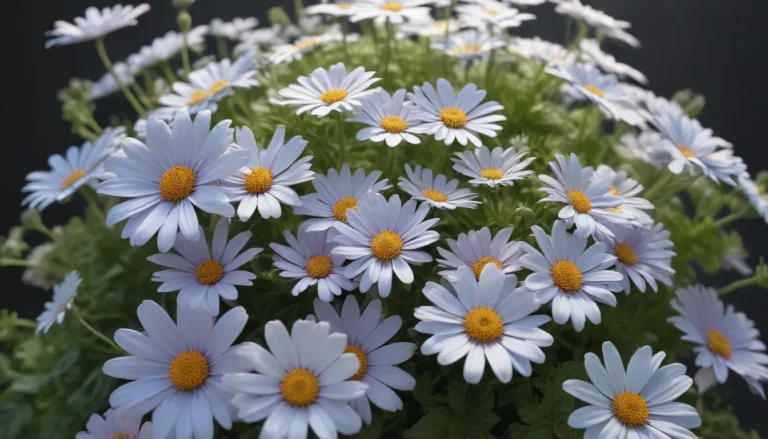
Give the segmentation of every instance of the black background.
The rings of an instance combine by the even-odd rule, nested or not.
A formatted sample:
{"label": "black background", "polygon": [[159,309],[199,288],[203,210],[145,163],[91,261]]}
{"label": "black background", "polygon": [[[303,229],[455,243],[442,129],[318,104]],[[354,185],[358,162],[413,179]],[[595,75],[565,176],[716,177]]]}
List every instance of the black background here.
{"label": "black background", "polygon": [[[641,50],[612,44],[609,49],[618,59],[641,70],[650,80],[649,87],[659,95],[670,96],[678,89],[689,88],[706,96],[707,106],[700,118],[702,124],[733,143],[752,173],[767,169],[765,105],[768,100],[763,63],[766,57],[765,19],[768,15],[768,3],[764,0],[740,0],[733,2],[718,0],[593,0],[592,4],[613,16],[633,23],[632,33],[643,43]],[[96,79],[104,72],[92,45],[87,44],[44,49],[45,33],[57,19],[69,20],[83,13],[87,6],[111,6],[114,0],[6,1],[3,6],[3,84],[0,88],[0,100],[3,106],[2,129],[3,156],[0,183],[3,193],[0,218],[0,235],[17,223],[25,175],[32,170],[47,169],[47,157],[80,142],[60,118],[56,92],[67,84],[71,76]],[[175,13],[170,0],[151,0],[152,11],[139,18],[139,26],[121,30],[107,38],[107,47],[113,61],[121,59],[175,26]],[[293,4],[291,0],[198,0],[190,12],[203,25],[215,17],[256,16],[265,24],[267,10],[273,6]],[[21,285],[21,269],[3,268],[0,304],[20,312],[23,316],[33,318],[39,314],[42,303],[51,293]],[[729,384],[737,389],[733,404],[744,426],[759,429],[764,437],[768,434],[768,403],[750,395],[742,381],[732,374]],[[768,333],[768,291],[751,288],[732,294],[727,300],[754,319],[763,334]],[[563,18],[548,4],[531,9],[540,19],[524,24],[518,33],[563,42]],[[768,226],[760,220],[739,222],[735,227],[744,235],[753,267],[768,246]],[[45,212],[44,219],[49,226],[61,223],[80,209],[77,200],[66,206],[51,205]],[[117,98],[100,101],[96,119],[104,123],[109,114],[124,111],[129,115],[129,108]],[[736,274],[726,273],[701,280],[713,286],[726,284],[737,278]]]}

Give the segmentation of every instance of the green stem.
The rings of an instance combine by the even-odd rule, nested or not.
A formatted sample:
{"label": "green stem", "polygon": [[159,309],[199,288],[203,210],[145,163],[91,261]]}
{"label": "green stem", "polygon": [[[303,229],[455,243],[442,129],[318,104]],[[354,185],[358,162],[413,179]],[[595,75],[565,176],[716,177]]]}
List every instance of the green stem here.
{"label": "green stem", "polygon": [[82,326],[92,333],[95,336],[120,353],[123,354],[126,353],[119,347],[110,339],[96,329],[87,322],[81,315],[78,308],[72,306],[71,312]]}
{"label": "green stem", "polygon": [[349,25],[347,19],[344,17],[339,17],[340,26],[342,30],[343,40],[343,48],[345,59],[348,64],[350,63],[350,56],[348,48],[348,41]]}
{"label": "green stem", "polygon": [[24,328],[32,329],[36,329],[37,328],[37,324],[33,321],[25,319],[16,319],[18,320],[14,320],[14,326]]}
{"label": "green stem", "polygon": [[183,31],[183,42],[181,54],[182,58],[182,63],[185,74],[187,78],[191,72],[188,43],[188,31]]}
{"label": "green stem", "polygon": [[145,116],[146,112],[133,94],[120,79],[116,73],[113,64],[109,58],[105,47],[103,38],[100,38],[94,41],[98,55],[107,71],[112,75],[116,83],[121,89],[126,98],[140,116]]}
{"label": "green stem", "polygon": [[344,117],[343,112],[338,112],[337,115],[338,126],[337,127],[337,134],[339,145],[340,160],[343,162],[346,160],[346,148],[344,132]]}
{"label": "green stem", "polygon": [[216,37],[217,51],[220,59],[225,59],[229,58],[229,53],[227,42],[225,38],[221,37]]}
{"label": "green stem", "polygon": [[86,123],[95,133],[96,134],[100,136],[104,131],[102,127],[93,119],[92,115],[89,114],[87,118],[86,119]]}
{"label": "green stem", "polygon": [[148,96],[141,87],[135,81],[130,87],[138,98],[140,102],[142,102],[146,108],[150,108],[152,106],[151,101]]}
{"label": "green stem", "polygon": [[0,266],[10,266],[29,267],[33,267],[36,265],[24,259],[4,258],[0,258]]}
{"label": "green stem", "polygon": [[95,141],[98,137],[99,136],[92,132],[86,127],[84,126],[79,126],[75,128],[75,133],[84,139],[91,142]]}
{"label": "green stem", "polygon": [[731,293],[739,289],[758,284],[760,279],[758,275],[755,276],[736,281],[728,285],[717,290],[719,296],[723,296]]}
{"label": "green stem", "polygon": [[714,222],[716,227],[721,228],[727,225],[744,217],[744,215],[750,210],[746,209],[741,210],[730,214]]}
{"label": "green stem", "polygon": [[161,69],[166,81],[167,82],[169,87],[173,85],[176,81],[176,78],[174,74],[170,64],[169,61],[164,61],[161,65]]}
{"label": "green stem", "polygon": [[[487,91],[491,89],[493,80],[493,69],[496,59],[496,50],[492,49],[489,59],[486,65],[485,88]],[[494,34],[491,26],[490,25],[488,30],[490,37],[493,38]]]}
{"label": "green stem", "polygon": [[92,207],[106,222],[106,216],[105,216],[98,198],[96,191],[92,188],[86,185],[80,188],[80,192],[87,203],[89,207]]}
{"label": "green stem", "polygon": [[581,141],[584,136],[586,132],[586,128],[588,124],[590,116],[591,110],[589,107],[585,107],[587,108],[584,108],[584,115],[582,119],[581,125],[579,129],[577,140]]}
{"label": "green stem", "polygon": [[388,76],[388,73],[391,56],[392,43],[393,37],[393,25],[388,20],[385,24],[386,34],[386,47],[384,60],[383,79],[386,80]]}

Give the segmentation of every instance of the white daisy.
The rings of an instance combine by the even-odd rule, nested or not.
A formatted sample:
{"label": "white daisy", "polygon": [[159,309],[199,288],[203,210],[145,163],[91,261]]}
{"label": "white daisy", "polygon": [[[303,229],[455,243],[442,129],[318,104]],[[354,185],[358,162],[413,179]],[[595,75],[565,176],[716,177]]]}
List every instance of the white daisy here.
{"label": "white daisy", "polygon": [[539,226],[531,227],[541,252],[525,242],[523,248],[526,254],[519,259],[520,265],[534,272],[525,279],[525,286],[534,292],[539,303],[544,304],[551,302],[554,321],[559,324],[566,324],[569,318],[578,333],[584,328],[585,318],[595,324],[601,324],[601,313],[595,301],[615,307],[618,302],[613,292],[621,289],[619,283],[623,278],[623,274],[608,269],[615,264],[617,258],[606,252],[607,246],[603,243],[595,243],[587,249],[587,239],[566,233],[563,221],[556,221],[552,228],[552,236],[548,236]]}
{"label": "white daisy", "polygon": [[671,155],[663,145],[663,138],[658,132],[649,130],[645,130],[638,132],[627,132],[619,138],[619,144],[614,146],[619,154],[629,158],[639,158],[657,168],[665,167],[671,160]]}
{"label": "white daisy", "polygon": [[584,38],[580,41],[579,46],[582,60],[588,63],[593,63],[605,72],[612,73],[620,77],[628,77],[642,84],[647,84],[647,79],[643,73],[636,69],[626,64],[618,62],[613,56],[603,51],[599,42],[593,39]]}
{"label": "white daisy", "polygon": [[455,139],[462,145],[466,145],[468,141],[478,147],[482,146],[482,142],[477,134],[495,137],[502,127],[494,123],[506,120],[506,117],[494,113],[505,108],[496,101],[491,101],[480,104],[487,94],[485,90],[479,90],[475,84],[471,83],[467,85],[456,95],[451,85],[447,80],[440,78],[437,82],[437,90],[430,83],[424,83],[422,87],[414,86],[414,93],[409,93],[408,98],[418,106],[415,116],[425,122],[414,130],[434,136],[437,141],[444,141],[446,145],[451,145]]}
{"label": "white daisy", "polygon": [[152,435],[152,422],[146,422],[141,426],[141,419],[122,419],[119,414],[114,410],[110,409],[106,411],[103,417],[97,414],[92,414],[86,425],[86,431],[77,433],[74,439],[151,439]]}
{"label": "white daisy", "polygon": [[[255,78],[257,72],[254,67],[254,54],[250,53],[240,57],[233,65],[229,59],[225,59],[219,62],[213,62],[201,69],[189,74],[189,83],[183,82],[176,82],[172,86],[174,92],[160,97],[159,103],[175,111],[184,110],[193,115],[205,110],[217,111],[217,102],[234,93],[234,88],[249,88],[258,86],[259,82]],[[168,111],[162,107],[159,111]]]}
{"label": "white daisy", "polygon": [[592,176],[592,181],[605,182],[610,183],[608,194],[622,198],[622,204],[612,208],[611,209],[625,213],[641,226],[650,226],[654,220],[644,211],[654,209],[654,205],[647,200],[638,196],[643,190],[643,186],[633,179],[629,178],[625,171],[616,171],[605,165],[599,165]]}
{"label": "white daisy", "polygon": [[514,147],[504,149],[498,146],[491,151],[484,146],[470,151],[455,153],[458,158],[451,158],[454,164],[453,169],[462,174],[472,178],[469,182],[474,185],[486,185],[491,187],[502,186],[512,186],[516,182],[534,173],[526,168],[536,158],[530,157],[523,159],[527,153],[517,153]]}
{"label": "white daisy", "polygon": [[437,260],[439,267],[448,269],[438,273],[451,282],[456,282],[457,270],[461,267],[469,267],[478,280],[485,266],[491,264],[495,266],[505,274],[511,274],[521,269],[519,259],[522,253],[521,242],[509,240],[513,230],[510,226],[501,230],[492,238],[490,230],[485,227],[478,231],[470,231],[466,234],[460,234],[458,240],[446,239],[450,250],[438,247],[437,251],[442,258]]}
{"label": "white daisy", "polygon": [[225,153],[232,142],[231,120],[224,120],[210,130],[211,114],[208,110],[198,114],[193,123],[188,113],[182,110],[176,116],[171,130],[166,123],[150,118],[147,123],[147,145],[135,139],[126,139],[122,146],[127,158],[113,157],[106,161],[105,169],[117,177],[100,184],[98,193],[131,199],[114,206],[107,214],[107,225],[111,226],[121,221],[128,219],[122,233],[123,238],[130,238],[131,245],[140,246],[149,241],[153,235],[158,234],[158,247],[161,252],[167,252],[173,246],[179,229],[188,240],[195,241],[199,235],[198,219],[194,206],[205,212],[229,217],[233,216],[235,212],[224,189],[218,185],[217,180],[233,174],[248,161],[248,152],[237,150]]}
{"label": "white daisy", "polygon": [[359,0],[334,0],[330,2],[312,5],[305,8],[305,12],[310,15],[327,15],[335,17],[348,17],[352,15],[356,12],[356,6]]}
{"label": "white daisy", "polygon": [[417,165],[413,170],[407,163],[405,166],[406,176],[399,178],[398,187],[415,199],[426,203],[441,210],[453,210],[457,208],[465,208],[474,209],[480,202],[474,199],[478,196],[468,189],[458,188],[459,180],[455,179],[448,181],[446,175],[440,174],[434,177],[432,170]]}
{"label": "white daisy", "polygon": [[572,97],[579,100],[588,99],[597,105],[605,115],[611,118],[624,121],[633,126],[643,125],[645,121],[642,109],[638,105],[635,98],[625,92],[623,88],[619,87],[617,79],[614,75],[603,75],[599,70],[592,66],[571,62],[550,64],[545,68],[546,72],[569,82],[571,86],[569,90]]}
{"label": "white daisy", "polygon": [[279,95],[282,99],[279,104],[284,105],[299,106],[297,116],[310,110],[310,114],[322,117],[333,111],[351,111],[362,106],[362,98],[374,93],[378,90],[368,88],[380,79],[374,78],[375,72],[366,71],[364,67],[359,67],[348,74],[345,65],[341,62],[332,66],[327,70],[322,67],[315,69],[309,77],[301,76],[297,78],[298,84],[293,84],[279,91]]}
{"label": "white daisy", "polygon": [[558,13],[566,15],[583,22],[594,28],[600,33],[606,36],[622,41],[635,48],[640,46],[639,41],[626,30],[632,26],[629,22],[615,19],[604,12],[583,4],[578,0],[562,1],[555,9]]}
{"label": "white daisy", "polygon": [[408,263],[419,264],[432,262],[432,257],[419,249],[435,242],[439,239],[439,234],[429,229],[439,222],[438,218],[425,220],[430,208],[426,202],[417,208],[416,200],[410,200],[402,204],[398,195],[393,195],[388,201],[382,194],[371,194],[360,201],[357,210],[347,209],[348,223],[336,222],[333,227],[341,233],[335,239],[339,246],[333,250],[333,254],[354,261],[345,269],[345,276],[350,280],[362,274],[360,289],[363,293],[367,292],[374,283],[378,283],[378,293],[383,298],[388,297],[391,291],[393,272],[405,285],[414,282],[414,275]]}
{"label": "white daisy", "polygon": [[[274,37],[271,42],[273,47],[269,57],[269,62],[275,64],[279,64],[296,60],[301,60],[305,54],[320,48],[325,47],[333,43],[344,41],[344,35],[337,26],[333,26],[322,34],[304,34],[300,36],[291,44],[276,40],[280,42],[276,45]],[[254,33],[249,35],[243,43],[243,48],[246,44],[255,45],[265,45],[260,41],[260,36]],[[359,39],[359,34],[350,33],[346,35],[347,42],[352,42]]]}
{"label": "white daisy", "polygon": [[701,367],[694,378],[698,386],[702,392],[716,383],[723,383],[728,379],[729,369],[761,388],[759,381],[768,381],[768,356],[764,352],[767,348],[758,338],[760,333],[754,326],[754,322],[741,312],[736,312],[731,305],[726,306],[718,297],[717,292],[711,288],[697,285],[677,291],[676,298],[672,300],[672,306],[680,315],[667,320],[685,334],[682,339],[696,344],[693,350],[696,354],[696,365]]}
{"label": "white daisy", "polygon": [[107,7],[100,11],[97,7],[89,7],[85,12],[84,17],[76,17],[73,23],[59,20],[54,23],[54,29],[45,33],[51,38],[46,42],[46,49],[58,45],[66,45],[99,39],[112,32],[120,29],[138,24],[137,18],[150,10],[149,4],[143,3],[137,6],[117,4],[111,8]]}
{"label": "white daisy", "polygon": [[533,6],[543,4],[547,1],[545,0],[504,0],[511,3],[522,6]]}
{"label": "white daisy", "polygon": [[336,296],[341,296],[342,290],[351,291],[356,288],[356,284],[344,277],[344,258],[332,254],[332,250],[338,245],[332,240],[336,232],[327,230],[310,232],[300,229],[296,237],[290,232],[286,230],[283,235],[289,247],[275,243],[269,244],[276,254],[274,258],[274,266],[281,270],[280,276],[291,279],[299,279],[291,292],[293,296],[297,296],[311,286],[317,285],[317,294],[322,301],[329,302]]}
{"label": "white daisy", "polygon": [[647,283],[654,292],[658,292],[657,280],[668,286],[672,286],[672,277],[676,272],[671,266],[672,257],[677,254],[670,250],[674,244],[669,238],[670,234],[661,222],[649,227],[639,227],[617,228],[613,229],[614,237],[605,243],[608,248],[607,252],[617,257],[616,270],[625,277],[619,282],[626,293],[630,292],[630,279],[641,292],[645,292]]}
{"label": "white daisy", "polygon": [[[161,62],[169,60],[181,52],[184,45],[183,34],[169,30],[164,36],[155,38],[151,44],[143,47],[136,53],[128,57],[128,63],[133,71],[139,71],[156,65]],[[203,48],[204,38],[208,31],[208,26],[197,26],[187,32],[187,46],[193,50],[200,52]]]}
{"label": "white daisy", "polygon": [[529,13],[523,13],[517,9],[510,7],[503,3],[492,0],[476,0],[473,4],[459,5],[454,8],[459,15],[459,19],[463,26],[484,30],[491,28],[497,31],[504,29],[521,26],[524,21],[534,20],[536,16]]}
{"label": "white daisy", "polygon": [[381,170],[373,171],[367,176],[364,169],[357,169],[352,175],[349,165],[344,163],[340,172],[333,168],[329,169],[327,176],[316,174],[312,183],[317,193],[301,196],[301,205],[293,209],[296,214],[315,217],[305,221],[301,227],[309,231],[315,231],[326,230],[332,227],[338,222],[346,223],[348,209],[357,209],[360,198],[369,193],[378,193],[392,187],[388,183],[388,178],[378,181],[382,174]]}
{"label": "white daisy", "polygon": [[447,38],[436,38],[431,44],[432,49],[442,51],[451,56],[458,58],[461,63],[465,65],[487,57],[494,50],[505,46],[506,42],[500,37],[491,34],[484,30],[469,29],[460,32],[450,33]]}
{"label": "white daisy", "polygon": [[752,205],[760,216],[768,223],[768,194],[766,191],[766,185],[762,184],[758,185],[750,178],[749,174],[743,174],[738,178],[739,188],[747,197]]}
{"label": "white daisy", "polygon": [[589,404],[576,410],[569,416],[568,423],[572,428],[585,429],[584,438],[617,439],[621,438],[646,439],[664,438],[681,439],[694,439],[698,437],[687,429],[701,426],[701,418],[693,406],[673,401],[688,390],[692,384],[691,378],[685,375],[686,369],[684,365],[676,363],[661,367],[665,352],[654,354],[649,346],[642,347],[633,354],[625,370],[621,356],[612,343],[604,342],[603,347],[604,366],[594,353],[585,354],[585,368],[592,383],[579,380],[568,380],[563,383],[563,391]]}
{"label": "white daisy", "polygon": [[169,437],[213,439],[214,419],[225,429],[230,429],[234,418],[230,404],[232,395],[222,384],[222,375],[247,370],[247,345],[232,345],[247,323],[248,316],[242,307],[233,308],[215,322],[207,312],[183,307],[177,308],[177,323],[154,301],[143,301],[136,311],[145,332],[122,328],[115,332],[114,340],[129,356],[114,358],[104,364],[102,370],[108,376],[133,381],[117,388],[109,398],[109,404],[127,418],[139,418],[152,411],[153,439]]}
{"label": "white daisy", "polygon": [[28,183],[23,187],[22,192],[31,192],[22,200],[22,205],[28,205],[30,209],[42,211],[55,201],[63,201],[84,185],[88,185],[95,188],[98,180],[104,174],[103,161],[120,146],[125,137],[123,128],[109,128],[93,143],[86,141],[81,147],[71,146],[67,151],[65,156],[56,153],[47,160],[51,167],[51,171],[35,171],[27,175]]}
{"label": "white daisy", "polygon": [[504,383],[510,383],[514,369],[527,378],[532,374],[532,363],[544,363],[546,354],[539,348],[553,345],[553,337],[538,327],[548,322],[551,318],[541,315],[530,315],[540,307],[530,292],[516,287],[517,279],[515,275],[505,275],[491,264],[484,268],[478,280],[470,268],[462,267],[457,271],[456,282],[446,287],[428,281],[421,292],[436,306],[420,306],[415,309],[414,316],[422,321],[415,326],[416,331],[433,335],[421,345],[421,353],[425,355],[438,354],[437,360],[440,365],[451,365],[466,356],[463,372],[464,379],[471,384],[479,383],[484,372],[486,360],[497,378]]}
{"label": "white daisy", "polygon": [[247,126],[236,130],[237,144],[246,152],[249,159],[241,169],[222,179],[221,183],[227,192],[231,201],[239,202],[237,213],[242,222],[250,219],[257,209],[263,218],[278,218],[282,215],[281,203],[291,206],[300,206],[301,202],[298,195],[290,186],[312,180],[315,172],[310,171],[312,156],[299,157],[308,143],[300,136],[295,136],[285,143],[285,126],[279,125],[267,148],[260,148],[256,142],[252,132]]}
{"label": "white daisy", "polygon": [[232,40],[237,40],[245,33],[255,28],[258,24],[258,20],[254,17],[242,18],[238,17],[229,22],[225,22],[219,18],[213,19],[210,24],[210,34],[215,37],[226,38]]}
{"label": "white daisy", "polygon": [[569,227],[576,223],[577,230],[575,234],[581,237],[587,237],[597,233],[602,236],[610,237],[614,234],[606,225],[611,224],[621,224],[630,225],[631,218],[626,213],[613,209],[623,204],[623,199],[610,193],[610,182],[602,180],[592,180],[593,171],[592,167],[582,168],[577,156],[572,153],[569,158],[557,153],[555,161],[549,163],[550,167],[555,175],[556,179],[546,175],[540,175],[539,179],[546,185],[539,189],[549,194],[539,202],[550,201],[566,204],[558,214],[559,218],[565,220]]}
{"label": "white daisy", "polygon": [[281,321],[271,321],[265,325],[264,335],[269,351],[256,344],[249,344],[249,354],[246,364],[256,373],[229,373],[224,378],[224,385],[237,394],[231,402],[237,410],[239,419],[248,423],[260,422],[266,418],[261,430],[261,437],[273,439],[307,437],[307,432],[310,427],[320,439],[337,438],[337,431],[348,436],[358,432],[362,426],[361,417],[350,407],[349,402],[365,395],[368,386],[358,381],[349,381],[357,372],[360,366],[357,356],[353,353],[345,353],[347,345],[347,336],[340,333],[329,334],[330,325],[325,322],[316,323],[308,320],[299,320],[294,323],[290,335]]}
{"label": "white daisy", "polygon": [[117,76],[123,85],[131,85],[134,81],[133,73],[127,64],[123,63],[115,63],[113,67],[114,74],[110,73],[106,73],[99,79],[91,84],[90,93],[88,96],[88,101],[95,101],[111,95],[121,90],[114,77]]}
{"label": "white daisy", "polygon": [[458,21],[453,19],[445,20],[434,20],[430,17],[429,17],[423,21],[418,21],[406,23],[401,26],[399,29],[407,35],[416,35],[429,38],[443,38],[452,31],[457,31],[460,27]]}
{"label": "white daisy", "polygon": [[44,332],[47,333],[54,323],[59,324],[63,322],[66,313],[71,307],[78,288],[82,281],[82,279],[77,271],[71,271],[60,284],[54,286],[52,300],[44,305],[45,310],[37,319],[38,324],[36,329],[36,333]]}
{"label": "white daisy", "polygon": [[220,218],[213,234],[210,251],[202,227],[197,240],[189,240],[180,233],[175,242],[174,247],[178,254],[162,253],[149,256],[148,260],[169,269],[153,273],[152,281],[163,283],[157,290],[161,293],[179,291],[177,298],[178,306],[189,307],[205,310],[212,316],[219,315],[219,297],[228,300],[237,300],[238,294],[236,286],[251,286],[256,274],[237,269],[252,260],[263,249],[254,247],[240,253],[252,235],[249,231],[240,233],[228,241],[229,223],[226,218]]}
{"label": "white daisy", "polygon": [[748,262],[749,254],[741,247],[727,247],[721,258],[722,264],[722,269],[728,271],[735,271],[744,277],[752,275],[754,271]]}
{"label": "white daisy", "polygon": [[422,122],[414,116],[414,106],[409,103],[405,103],[406,89],[399,89],[392,95],[383,89],[379,90],[364,100],[362,107],[356,108],[352,116],[348,121],[360,123],[370,126],[359,131],[356,138],[361,141],[370,140],[374,142],[385,142],[390,148],[399,145],[403,140],[411,144],[420,144],[420,139],[413,134],[413,128]]}
{"label": "white daisy", "polygon": [[571,56],[567,49],[561,45],[540,39],[539,37],[529,38],[514,37],[507,47],[508,51],[522,56],[528,58],[540,59],[546,62],[560,61],[568,59]]}
{"label": "white daisy", "polygon": [[339,314],[331,304],[316,300],[313,307],[319,321],[329,322],[331,332],[342,333],[348,337],[345,352],[356,354],[360,365],[355,374],[349,380],[359,380],[369,386],[364,396],[349,403],[367,424],[372,421],[370,403],[386,411],[394,412],[403,408],[403,402],[392,389],[407,391],[413,390],[416,382],[412,376],[397,366],[411,358],[416,348],[416,344],[405,342],[398,342],[385,345],[402,327],[402,317],[394,315],[382,321],[382,302],[377,299],[373,300],[361,311],[355,296],[347,295]]}
{"label": "white daisy", "polygon": [[363,20],[373,19],[377,25],[383,25],[389,23],[399,25],[409,21],[424,21],[429,19],[430,8],[422,6],[433,3],[433,0],[367,0],[363,2],[356,3],[354,13],[350,18],[350,22],[357,22]]}
{"label": "white daisy", "polygon": [[725,148],[706,155],[700,159],[704,166],[707,175],[715,181],[723,181],[734,187],[738,187],[737,179],[747,172],[747,167],[742,158],[734,155],[734,150],[729,148]]}

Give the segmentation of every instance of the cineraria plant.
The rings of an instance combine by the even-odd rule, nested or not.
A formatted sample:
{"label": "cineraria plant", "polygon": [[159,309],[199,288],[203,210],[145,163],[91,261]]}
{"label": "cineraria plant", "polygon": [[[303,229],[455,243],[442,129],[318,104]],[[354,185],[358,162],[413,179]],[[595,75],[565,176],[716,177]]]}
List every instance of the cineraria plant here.
{"label": "cineraria plant", "polygon": [[[0,438],[201,439],[338,437],[387,438],[758,438],[740,429],[724,398],[736,374],[762,399],[768,375],[768,356],[752,319],[724,302],[728,294],[747,286],[768,287],[768,265],[748,266],[740,236],[726,228],[737,219],[768,218],[767,174],[750,174],[733,146],[697,121],[703,100],[687,92],[668,100],[627,81],[646,82],[643,74],[603,51],[605,39],[637,46],[629,25],[577,0],[559,0],[555,10],[580,26],[565,45],[517,37],[516,28],[533,26],[534,9],[553,7],[542,0],[491,1],[411,0],[332,1],[296,11],[296,24],[279,8],[270,12],[271,27],[249,17],[192,28],[191,0],[177,1],[179,32],[170,31],[119,64],[110,60],[104,41],[149,13],[149,5],[86,10],[83,18],[57,22],[47,46],[93,42],[107,72],[98,82],[74,81],[60,95],[63,116],[83,142],[48,158],[49,166],[29,173],[21,225],[0,241],[0,265],[25,267],[24,282],[53,291],[36,323],[3,309],[0,320]],[[83,197],[84,212],[53,228],[41,216],[49,205]],[[102,113],[98,99],[120,91],[133,107],[132,119]],[[701,271],[737,270],[743,278],[718,290],[701,285]],[[217,57],[203,52],[205,37],[216,41]]]}

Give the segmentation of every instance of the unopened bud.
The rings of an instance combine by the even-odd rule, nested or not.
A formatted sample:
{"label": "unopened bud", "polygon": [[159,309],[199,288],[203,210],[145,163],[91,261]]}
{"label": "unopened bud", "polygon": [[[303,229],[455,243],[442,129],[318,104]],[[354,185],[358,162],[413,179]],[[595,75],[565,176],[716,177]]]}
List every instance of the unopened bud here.
{"label": "unopened bud", "polygon": [[269,10],[268,17],[270,23],[274,25],[286,26],[291,23],[290,17],[288,15],[285,10],[279,7],[274,7]]}
{"label": "unopened bud", "polygon": [[177,22],[179,27],[182,32],[187,32],[191,29],[192,23],[192,19],[189,13],[185,10],[181,10],[178,14],[177,18]]}

